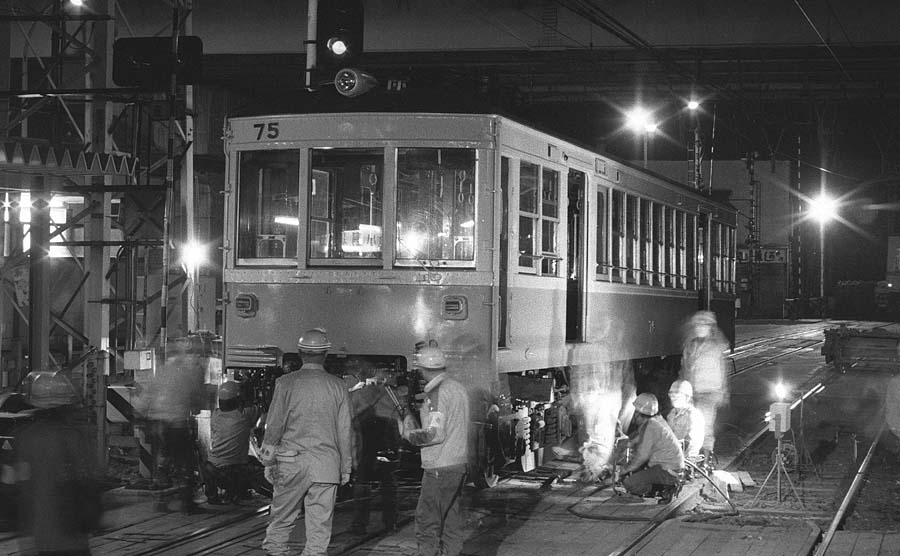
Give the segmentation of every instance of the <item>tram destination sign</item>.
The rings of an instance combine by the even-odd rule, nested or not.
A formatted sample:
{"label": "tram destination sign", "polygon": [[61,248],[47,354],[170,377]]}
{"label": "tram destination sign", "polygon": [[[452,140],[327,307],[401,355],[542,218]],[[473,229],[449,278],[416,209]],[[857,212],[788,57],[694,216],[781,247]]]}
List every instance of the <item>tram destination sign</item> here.
{"label": "tram destination sign", "polygon": [[736,262],[743,263],[762,263],[783,264],[787,263],[788,258],[787,254],[788,252],[787,248],[759,248],[753,249],[739,248],[737,251],[738,257]]}

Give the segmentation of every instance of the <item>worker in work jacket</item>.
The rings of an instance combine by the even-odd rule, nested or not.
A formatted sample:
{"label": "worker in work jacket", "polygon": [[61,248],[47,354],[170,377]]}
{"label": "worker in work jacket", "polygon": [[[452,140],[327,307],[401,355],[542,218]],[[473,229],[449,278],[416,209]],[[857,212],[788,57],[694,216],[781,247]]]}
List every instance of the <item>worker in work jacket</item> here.
{"label": "worker in work jacket", "polygon": [[651,496],[656,490],[669,502],[681,483],[684,465],[684,457],[680,442],[659,414],[658,400],[652,393],[641,393],[633,402],[635,409],[634,418],[638,428],[637,435],[634,441],[634,455],[619,473],[624,477],[622,484],[629,493],[641,496]]}
{"label": "worker in work jacket", "polygon": [[419,556],[456,556],[460,554],[465,538],[460,510],[460,499],[467,475],[469,406],[467,393],[462,384],[446,375],[446,359],[439,347],[424,347],[418,354],[417,365],[427,383],[424,388],[425,396],[420,412],[421,428],[410,415],[404,419],[403,437],[412,444],[420,447],[423,472],[420,495],[415,514],[415,531]]}
{"label": "worker in work jacket", "polygon": [[331,528],[338,485],[349,483],[352,464],[350,406],[346,386],[341,379],[326,372],[323,366],[330,344],[323,329],[313,329],[304,333],[297,343],[303,364],[299,371],[287,374],[277,379],[266,423],[266,429],[259,457],[266,468],[266,477],[273,485],[273,495],[268,526],[262,548],[270,555],[293,554],[288,541],[303,503],[306,543],[303,554],[307,556],[325,555],[331,538]]}
{"label": "worker in work jacket", "polygon": [[694,405],[703,413],[705,424],[705,435],[701,450],[708,458],[714,450],[717,414],[720,407],[728,403],[729,395],[729,385],[725,357],[728,341],[718,326],[715,314],[710,311],[698,311],[689,320],[683,345],[681,379],[686,380],[692,384]]}

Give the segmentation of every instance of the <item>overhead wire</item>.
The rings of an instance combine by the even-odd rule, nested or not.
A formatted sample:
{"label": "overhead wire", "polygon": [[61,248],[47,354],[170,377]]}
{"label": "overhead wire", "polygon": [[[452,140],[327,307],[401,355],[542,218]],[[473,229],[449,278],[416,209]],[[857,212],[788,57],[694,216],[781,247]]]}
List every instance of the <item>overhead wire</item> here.
{"label": "overhead wire", "polygon": [[808,23],[839,67],[847,80],[852,82],[853,80],[834,51],[829,43],[820,32],[815,24],[802,6],[799,0],[794,0],[794,3],[800,11]]}
{"label": "overhead wire", "polygon": [[[690,78],[693,83],[716,92],[726,99],[740,100],[731,90],[724,86],[701,79],[678,63],[662,53],[657,48],[596,4],[595,0],[554,0],[559,4],[608,32],[628,45],[645,52],[667,69]],[[860,178],[842,174],[800,159],[795,154],[783,152],[775,149],[771,153],[824,173],[858,181]],[[848,80],[852,80],[834,52],[807,15],[807,19],[841,69]],[[750,141],[751,137],[741,132],[739,128],[732,126],[731,131],[739,138]],[[806,15],[798,0],[794,0],[801,12]]]}

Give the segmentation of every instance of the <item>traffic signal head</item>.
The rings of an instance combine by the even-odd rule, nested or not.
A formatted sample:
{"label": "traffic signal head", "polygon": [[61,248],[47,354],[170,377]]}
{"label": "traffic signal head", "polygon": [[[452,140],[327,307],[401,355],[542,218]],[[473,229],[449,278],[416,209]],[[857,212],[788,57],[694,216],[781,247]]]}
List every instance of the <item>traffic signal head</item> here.
{"label": "traffic signal head", "polygon": [[377,80],[371,75],[354,68],[342,68],[336,74],[334,80],[334,84],[337,91],[342,95],[348,97],[356,97],[370,90],[377,84]]}
{"label": "traffic signal head", "polygon": [[317,31],[318,55],[317,66],[323,69],[337,69],[344,66],[353,61],[363,52],[363,31],[364,23],[363,0],[330,0],[318,3],[317,24]]}

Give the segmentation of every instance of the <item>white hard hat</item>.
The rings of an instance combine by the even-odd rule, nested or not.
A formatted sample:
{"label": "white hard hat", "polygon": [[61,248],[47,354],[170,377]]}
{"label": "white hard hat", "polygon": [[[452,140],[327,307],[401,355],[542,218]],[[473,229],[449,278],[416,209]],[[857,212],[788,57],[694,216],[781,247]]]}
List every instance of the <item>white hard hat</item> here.
{"label": "white hard hat", "polygon": [[634,400],[633,404],[635,407],[637,412],[648,416],[652,416],[657,414],[659,410],[659,405],[656,396],[651,393],[642,393]]}
{"label": "white hard hat", "polygon": [[442,369],[446,367],[446,359],[444,353],[438,348],[433,346],[429,346],[422,349],[417,355],[417,366],[427,369]]}
{"label": "white hard hat", "polygon": [[693,393],[692,387],[689,381],[680,379],[674,381],[670,387],[669,392],[670,395],[677,394],[681,394],[687,397],[692,397]]}
{"label": "white hard hat", "polygon": [[321,328],[313,328],[303,333],[298,340],[298,351],[305,352],[316,353],[326,352],[333,346],[328,339],[325,330]]}

